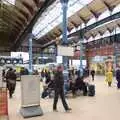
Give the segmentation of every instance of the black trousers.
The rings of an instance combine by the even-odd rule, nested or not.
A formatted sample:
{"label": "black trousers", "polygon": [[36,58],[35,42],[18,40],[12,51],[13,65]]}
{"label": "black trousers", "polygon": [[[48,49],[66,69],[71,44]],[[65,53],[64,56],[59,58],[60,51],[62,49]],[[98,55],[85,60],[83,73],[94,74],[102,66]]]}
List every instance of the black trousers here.
{"label": "black trousers", "polygon": [[94,81],[94,76],[96,75],[92,75],[92,81]]}
{"label": "black trousers", "polygon": [[7,87],[9,91],[9,96],[12,97],[12,93],[13,94],[15,90],[16,84],[9,83],[8,82]]}
{"label": "black trousers", "polygon": [[65,110],[68,110],[68,106],[66,101],[65,98],[64,91],[63,87],[59,88],[55,88],[55,94],[54,98],[53,109],[56,110],[57,108],[57,104],[59,96],[60,96],[61,100],[62,100],[62,104],[63,104]]}

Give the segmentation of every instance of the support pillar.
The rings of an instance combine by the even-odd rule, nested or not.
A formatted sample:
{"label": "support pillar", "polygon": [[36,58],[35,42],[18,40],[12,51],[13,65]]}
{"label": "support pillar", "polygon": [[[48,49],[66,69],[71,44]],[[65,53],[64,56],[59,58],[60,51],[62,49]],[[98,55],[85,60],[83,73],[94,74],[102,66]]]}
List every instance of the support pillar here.
{"label": "support pillar", "polygon": [[[62,32],[63,35],[62,38],[63,36],[62,41],[62,45],[67,45],[68,44],[67,37],[67,13],[68,1],[70,0],[60,0],[62,5],[63,17],[63,22],[62,27],[63,31]],[[67,84],[68,78],[68,70],[67,70],[69,65],[69,63],[68,65],[69,60],[67,56],[63,56],[63,60],[64,72],[63,71],[64,77],[64,93],[67,93],[68,83]]]}
{"label": "support pillar", "polygon": [[33,72],[33,59],[32,56],[33,58],[32,53],[32,41],[33,35],[31,34],[29,34],[29,73],[32,74]]}
{"label": "support pillar", "polygon": [[57,45],[55,43],[54,55],[55,53],[55,61],[57,64]]}
{"label": "support pillar", "polygon": [[82,62],[83,58],[83,44],[84,36],[84,32],[82,33],[80,33],[80,67],[79,71],[80,71],[79,75],[80,77],[83,76],[83,66]]}
{"label": "support pillar", "polygon": [[[70,0],[61,0],[62,7],[63,15],[63,22],[62,27],[63,25],[62,29],[63,27],[63,34],[62,43],[63,45],[67,45],[68,44],[67,37],[67,15],[68,1]],[[66,70],[67,69],[69,65],[68,64],[68,57],[67,56],[63,56],[63,60],[64,70]]]}
{"label": "support pillar", "polygon": [[115,29],[115,33],[114,44],[113,42],[114,46],[113,48],[114,50],[114,68],[116,71],[117,65],[117,58],[116,51],[117,47],[116,34],[116,27]]}

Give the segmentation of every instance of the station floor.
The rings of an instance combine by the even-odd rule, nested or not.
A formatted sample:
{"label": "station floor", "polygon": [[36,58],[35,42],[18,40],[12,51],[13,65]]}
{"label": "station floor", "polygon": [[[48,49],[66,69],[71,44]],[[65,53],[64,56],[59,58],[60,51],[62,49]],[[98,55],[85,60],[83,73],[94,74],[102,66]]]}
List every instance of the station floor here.
{"label": "station floor", "polygon": [[[112,86],[113,87],[108,87],[104,80],[104,77],[102,76],[96,76],[95,80],[96,90],[96,96],[94,97],[83,96],[79,96],[76,98],[68,98],[67,101],[72,109],[72,112],[70,113],[65,113],[65,112],[61,103],[61,99],[58,103],[58,108],[59,112],[53,112],[52,109],[53,99],[47,99],[49,98],[43,99],[41,99],[41,106],[43,110],[44,114],[43,116],[29,118],[29,120],[120,120],[120,90],[117,90],[116,86],[116,82],[114,79]],[[20,82],[17,83],[17,84],[15,93],[12,99],[9,99],[9,120],[23,120],[24,118],[19,114],[21,99],[20,94],[21,96],[20,89]]]}

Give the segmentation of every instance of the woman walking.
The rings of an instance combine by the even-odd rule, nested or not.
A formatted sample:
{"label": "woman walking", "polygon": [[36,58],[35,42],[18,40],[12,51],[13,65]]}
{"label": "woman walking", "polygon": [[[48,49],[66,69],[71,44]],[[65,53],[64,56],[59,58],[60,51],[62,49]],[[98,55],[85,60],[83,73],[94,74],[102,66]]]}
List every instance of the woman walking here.
{"label": "woman walking", "polygon": [[105,75],[106,77],[106,82],[107,82],[109,87],[111,87],[112,82],[113,78],[113,74],[112,71],[107,71]]}

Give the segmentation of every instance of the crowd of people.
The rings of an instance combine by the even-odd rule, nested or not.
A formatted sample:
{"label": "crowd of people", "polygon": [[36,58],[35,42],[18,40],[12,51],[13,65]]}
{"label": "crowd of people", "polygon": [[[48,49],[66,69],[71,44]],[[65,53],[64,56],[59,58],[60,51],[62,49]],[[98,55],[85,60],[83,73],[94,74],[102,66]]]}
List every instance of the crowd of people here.
{"label": "crowd of people", "polygon": [[[51,91],[54,90],[55,92],[54,97],[53,110],[56,111],[57,111],[57,107],[58,97],[60,96],[61,99],[66,112],[71,110],[71,108],[69,108],[66,102],[65,98],[65,94],[64,89],[65,89],[64,84],[64,80],[63,67],[64,66],[60,65],[55,68],[50,70],[43,69],[41,72],[41,80],[43,83],[43,89],[42,98],[44,98],[48,95],[50,95]],[[78,96],[76,94],[76,93],[78,90],[83,91],[83,95],[86,96],[87,96],[88,92],[88,84],[85,80],[88,76],[89,78],[89,74],[90,72],[88,68],[87,70],[87,68],[83,70],[83,74],[84,75],[80,76],[80,71],[73,68],[68,70],[68,89],[66,90],[71,91],[72,91],[73,98],[74,97]],[[95,76],[95,73],[94,74]]]}
{"label": "crowd of people", "polygon": [[[86,68],[83,73],[83,76],[78,75],[80,74],[80,71],[77,70],[73,68],[71,69],[69,69],[68,72],[68,81],[67,79],[68,83],[67,81],[68,85],[67,90],[69,91],[71,90],[74,97],[76,96],[76,91],[78,90],[82,90],[83,92],[84,97],[86,94],[87,96],[87,86],[84,80],[85,78],[89,76],[89,70]],[[53,85],[58,76],[55,77],[55,72],[56,74],[57,70],[55,67],[54,69],[48,70],[43,69],[41,72],[41,80],[43,83],[43,90],[47,90],[46,87],[53,88],[54,85]]]}
{"label": "crowd of people", "polygon": [[[48,94],[49,96],[51,95],[51,91],[54,91],[54,98],[53,107],[53,111],[57,111],[57,104],[59,96],[60,96],[61,99],[64,107],[65,111],[71,111],[71,109],[68,105],[65,99],[65,95],[64,88],[65,90],[64,83],[64,77],[63,70],[64,70],[62,65],[59,65],[55,68],[53,68],[49,70],[45,69],[42,70],[40,74],[39,74],[37,70],[35,71],[34,71],[33,75],[40,75],[40,81],[43,82],[43,89],[42,98],[46,97]],[[95,71],[94,69],[90,70],[87,68],[86,67],[83,71],[83,75],[81,77],[80,71],[75,69],[76,68],[72,68],[68,70],[68,90],[67,88],[68,94],[70,90],[71,91],[74,98],[75,97],[78,95],[76,94],[78,90],[83,91],[83,95],[86,96],[89,94],[89,89],[87,89],[91,86],[88,87],[89,83],[90,82],[85,80],[91,75],[91,81],[94,81]],[[17,77],[16,72],[14,69],[10,68],[9,69],[6,73],[3,69],[2,77],[6,79],[7,86],[9,93],[9,97],[12,98],[12,96],[15,90],[16,85],[16,81]],[[106,71],[105,75],[105,79],[108,84],[109,88],[112,84],[113,76],[113,72],[111,71]],[[116,70],[116,72],[117,88],[120,89],[120,68],[119,66]],[[23,75],[28,75],[29,73],[29,71],[28,70],[24,68],[23,70],[22,68],[20,74]],[[47,95],[46,93],[47,91]]]}

